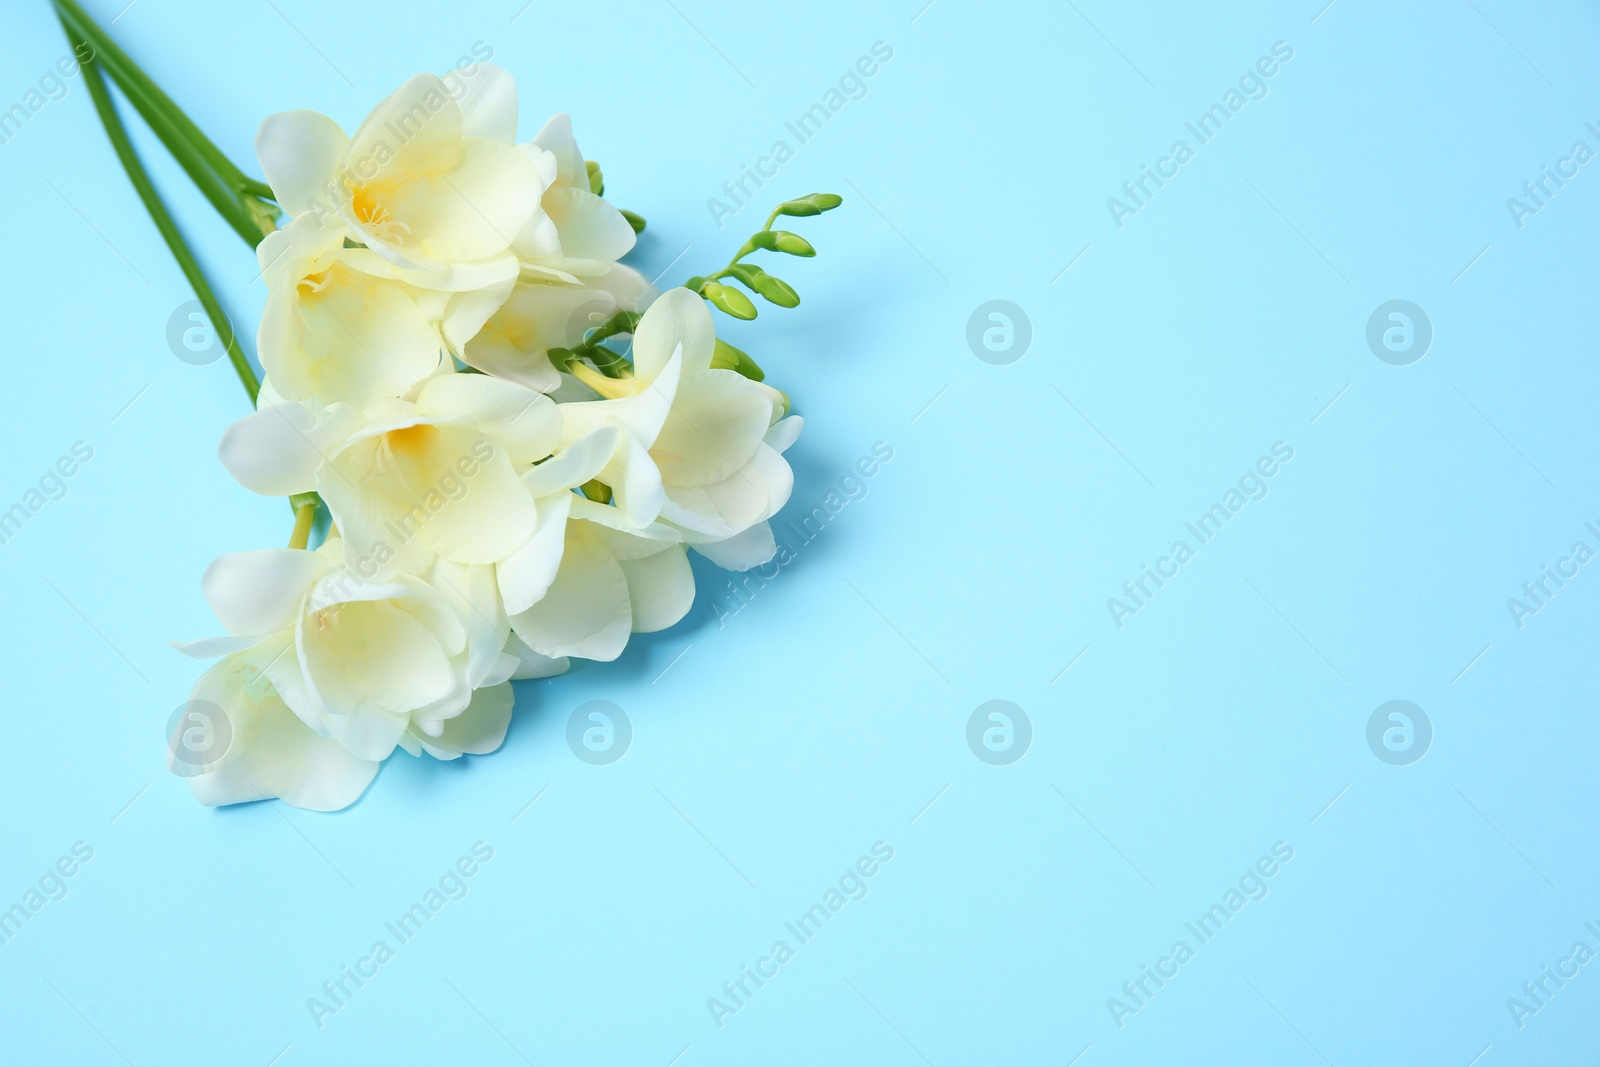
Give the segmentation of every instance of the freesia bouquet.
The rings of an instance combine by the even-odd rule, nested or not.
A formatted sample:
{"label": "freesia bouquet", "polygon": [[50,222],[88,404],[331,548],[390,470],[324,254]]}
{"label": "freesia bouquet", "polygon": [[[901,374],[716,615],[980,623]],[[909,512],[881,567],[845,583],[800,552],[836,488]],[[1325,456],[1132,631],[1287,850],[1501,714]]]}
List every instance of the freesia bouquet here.
{"label": "freesia bouquet", "polygon": [[[566,114],[551,118],[531,141],[517,143],[517,90],[509,72],[486,62],[408,80],[348,135],[334,120],[307,110],[270,115],[255,140],[265,184],[237,170],[73,1],[55,0],[70,38],[93,52],[84,77],[121,160],[218,331],[256,409],[225,431],[220,460],[245,488],[290,499],[295,519],[288,546],[223,554],[206,569],[201,587],[226,635],[178,646],[189,655],[214,661],[170,724],[169,764],[207,805],[275,798],[326,811],[352,804],[395,748],[445,759],[497,750],[512,717],[512,679],[560,674],[574,657],[613,661],[633,634],[664,629],[684,617],[695,596],[687,549],[731,570],[765,563],[776,549],[768,521],[789,497],[793,475],[784,457],[802,423],[748,355],[717,338],[708,304],[744,320],[757,311],[735,282],[779,307],[799,304],[794,289],[746,259],[757,251],[813,256],[804,238],[772,227],[780,216],[814,216],[841,203],[829,193],[784,202],[723,269],[663,292],[623,262],[645,222],[604,200],[601,169],[581,155]],[[102,67],[233,227],[254,246],[268,293],[258,335],[259,384],[203,276],[131,149],[101,75]]]}

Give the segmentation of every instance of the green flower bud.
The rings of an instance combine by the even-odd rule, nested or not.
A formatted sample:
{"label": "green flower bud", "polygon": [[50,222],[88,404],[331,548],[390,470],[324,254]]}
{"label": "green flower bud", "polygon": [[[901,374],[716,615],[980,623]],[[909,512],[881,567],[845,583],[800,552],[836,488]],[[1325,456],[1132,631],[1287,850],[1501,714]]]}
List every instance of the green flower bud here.
{"label": "green flower bud", "polygon": [[761,367],[746,353],[719,338],[715,342],[715,347],[711,364],[712,368],[731,369],[754,381],[763,381],[765,376]]}
{"label": "green flower bud", "polygon": [[641,216],[624,208],[619,211],[636,234],[643,232],[646,227],[646,220]]}
{"label": "green flower bud", "polygon": [[711,302],[715,307],[736,318],[747,320],[756,318],[757,312],[752,302],[740,290],[714,282],[707,282],[701,289],[701,295]]}
{"label": "green flower bud", "polygon": [[787,231],[774,231],[768,230],[753,235],[751,241],[756,247],[802,257],[813,257],[816,253],[812,245],[797,234]]}
{"label": "green flower bud", "polygon": [[778,214],[799,217],[814,216],[838,206],[842,203],[842,198],[835,194],[827,193],[815,193],[783,203],[777,209]]}
{"label": "green flower bud", "polygon": [[604,189],[604,183],[603,174],[600,166],[596,161],[588,160],[586,166],[590,191],[595,195],[603,195]]}
{"label": "green flower bud", "polygon": [[752,290],[772,303],[781,307],[792,308],[799,305],[800,299],[794,289],[780,279],[767,273],[759,267],[752,264],[738,264],[729,268],[730,274]]}

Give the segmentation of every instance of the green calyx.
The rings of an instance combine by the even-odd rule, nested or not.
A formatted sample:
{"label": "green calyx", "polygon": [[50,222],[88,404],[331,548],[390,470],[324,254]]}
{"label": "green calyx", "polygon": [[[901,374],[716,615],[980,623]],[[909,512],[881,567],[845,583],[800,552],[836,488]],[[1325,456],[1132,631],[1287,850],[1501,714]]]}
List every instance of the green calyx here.
{"label": "green calyx", "polygon": [[634,333],[642,316],[639,312],[619,311],[599,327],[587,333],[583,341],[571,348],[551,348],[547,354],[557,370],[572,373],[574,366],[586,362],[593,365],[594,369],[609,378],[624,378],[632,375],[632,364],[619,353],[603,344],[607,340],[618,335]]}

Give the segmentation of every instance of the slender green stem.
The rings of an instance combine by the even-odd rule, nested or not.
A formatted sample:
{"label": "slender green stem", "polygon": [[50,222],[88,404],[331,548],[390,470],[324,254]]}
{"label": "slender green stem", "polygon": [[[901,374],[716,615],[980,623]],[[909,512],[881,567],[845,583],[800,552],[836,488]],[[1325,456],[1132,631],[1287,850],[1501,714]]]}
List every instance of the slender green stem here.
{"label": "slender green stem", "polygon": [[262,228],[246,205],[246,198],[271,199],[270,188],[242,173],[73,0],[53,0],[70,36],[89,44],[93,51],[92,61],[100,63],[222,217],[252,248],[262,239]]}
{"label": "slender green stem", "polygon": [[[692,279],[691,282],[715,281],[732,275],[735,267],[739,265],[744,257],[759,249],[754,242],[754,236],[751,237],[737,251],[725,267],[711,274]],[[782,204],[768,216],[761,230],[770,231],[773,225],[782,213]],[[693,289],[697,287],[687,282],[685,286]]]}
{"label": "slender green stem", "polygon": [[305,549],[308,544],[310,534],[317,512],[317,503],[313,501],[295,506],[295,522],[288,545],[289,549]]}
{"label": "slender green stem", "polygon": [[[127,82],[129,96],[142,98],[153,109],[162,112],[182,135],[195,146],[211,167],[235,189],[246,191],[250,181],[203,133],[171,99],[139,68],[104,30],[73,0],[54,0],[55,4],[77,28],[79,32],[96,49],[96,58],[102,60],[120,86]],[[141,112],[147,106],[140,103]]]}
{"label": "slender green stem", "polygon": [[[229,358],[254,407],[260,387],[258,379],[239,347],[228,319],[193,255],[163,203],[137,156],[114,106],[100,70],[98,58],[82,64],[84,79],[94,105],[116,153],[144,205],[191,286],[212,324],[224,341]],[[74,46],[82,43],[82,38],[64,16],[63,26]]]}

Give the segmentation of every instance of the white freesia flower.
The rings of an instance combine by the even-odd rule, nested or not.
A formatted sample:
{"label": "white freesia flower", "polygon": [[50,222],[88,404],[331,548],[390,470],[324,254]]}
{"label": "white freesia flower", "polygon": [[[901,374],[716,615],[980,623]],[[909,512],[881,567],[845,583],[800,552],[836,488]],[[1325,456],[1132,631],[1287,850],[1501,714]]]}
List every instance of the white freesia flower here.
{"label": "white freesia flower", "polygon": [[[177,757],[189,747],[183,736],[170,738],[168,764],[173,772],[188,778],[194,797],[207,806],[219,806],[278,797],[298,807],[321,811],[335,811],[356,801],[377,773],[379,761],[355,756],[340,743],[313,730],[292,712],[255,666],[239,655],[228,655],[203,673],[190,698],[189,710],[207,719],[208,741],[222,750],[202,768],[191,767]],[[197,729],[186,713],[178,730]]]}
{"label": "white freesia flower", "polygon": [[456,351],[466,364],[545,392],[554,391],[562,381],[546,355],[551,347],[570,348],[582,341],[587,330],[603,325],[618,311],[642,312],[658,296],[654,286],[638,272],[616,261],[635,247],[635,233],[620,211],[592,191],[586,164],[573,136],[568,115],[554,116],[532,142],[518,146],[539,170],[543,192],[540,209],[521,230],[512,246],[522,265],[522,278],[479,335]]}
{"label": "white freesia flower", "polygon": [[258,247],[258,257],[268,293],[259,334],[259,354],[275,393],[286,400],[363,403],[382,396],[399,396],[439,369],[446,345],[454,350],[477,333],[510,293],[514,281],[490,266],[461,267],[447,275],[404,270],[369,249],[345,246],[345,229],[336,225],[321,225],[309,213],[267,236]]}
{"label": "white freesia flower", "polygon": [[569,493],[567,518],[561,530],[563,541],[557,570],[544,594],[528,609],[509,618],[514,632],[534,651],[550,657],[576,656],[605,662],[617,658],[631,634],[659,631],[680,621],[693,603],[693,576],[678,532],[658,522],[641,529],[633,528],[615,507],[603,505]]}
{"label": "white freesia flower", "polygon": [[257,250],[268,292],[259,335],[260,360],[279,394],[288,399],[362,402],[386,395],[399,395],[438,369],[442,354],[441,339],[411,290],[393,279],[389,263],[368,249],[345,248],[341,229],[319,227],[312,215],[303,215],[262,241]]}
{"label": "white freesia flower", "polygon": [[557,445],[559,418],[554,403],[542,394],[486,375],[445,372],[424,382],[412,400],[386,399],[361,407],[336,403],[319,412],[294,404],[273,404],[236,422],[225,433],[218,450],[224,464],[245,487],[269,496],[315,491],[321,493],[345,542],[353,571],[371,579],[416,567],[433,553],[461,564],[494,564],[525,543],[539,520],[534,500],[518,476],[531,464],[550,455]]}
{"label": "white freesia flower", "polygon": [[776,549],[766,521],[786,502],[792,487],[792,472],[781,454],[797,436],[802,424],[797,417],[782,419],[782,394],[729,369],[711,367],[716,342],[710,314],[699,296],[681,287],[665,293],[645,314],[633,339],[634,377],[613,379],[580,369],[582,380],[607,399],[561,404],[563,443],[579,438],[604,425],[621,425],[630,432],[599,477],[617,491],[618,506],[638,525],[658,518],[682,529],[684,540],[720,565],[742,570],[768,560]]}
{"label": "white freesia flower", "polygon": [[619,311],[643,311],[657,296],[655,288],[638,273],[618,264],[614,270],[580,284],[520,280],[473,338],[458,349],[461,359],[470,366],[546,393],[555,391],[563,381],[548,355],[550,348],[571,348],[583,341],[587,331],[603,325]]}
{"label": "white freesia flower", "polygon": [[509,721],[512,695],[506,683],[522,662],[505,651],[509,631],[490,568],[461,566],[437,559],[424,573],[375,582],[363,580],[345,568],[343,540],[331,537],[319,550],[269,549],[220,556],[205,572],[202,592],[230,637],[197,641],[180,649],[201,658],[224,654],[246,671],[260,672],[286,707],[314,732],[335,741],[361,760],[384,760],[397,745],[449,756],[497,749]]}
{"label": "white freesia flower", "polygon": [[538,170],[542,190],[541,211],[532,216],[511,244],[527,273],[547,280],[578,284],[579,279],[601,277],[615,270],[632,273],[631,269],[615,265],[635,244],[636,236],[631,226],[618,210],[592,191],[586,163],[573,136],[569,115],[556,114],[532,141],[517,148]]}
{"label": "white freesia flower", "polygon": [[341,221],[354,240],[401,267],[443,273],[459,265],[494,261],[508,278],[518,271],[511,244],[539,212],[544,183],[539,166],[515,145],[516,99],[511,75],[496,65],[481,64],[463,79],[468,87],[458,103],[439,76],[416,75],[374,109],[353,136],[347,136],[331,118],[307,110],[273,114],[264,123],[256,139],[257,156],[279,203],[292,217],[311,212],[323,224],[331,216]]}
{"label": "white freesia flower", "polygon": [[628,434],[624,428],[607,424],[526,473],[522,479],[538,504],[539,524],[527,542],[497,568],[498,582],[514,633],[532,654],[564,662],[569,655],[608,661],[620,654],[630,633],[658,631],[679,621],[691,606],[695,587],[678,531],[658,522],[637,527],[617,508],[592,501],[572,490],[599,475]]}

